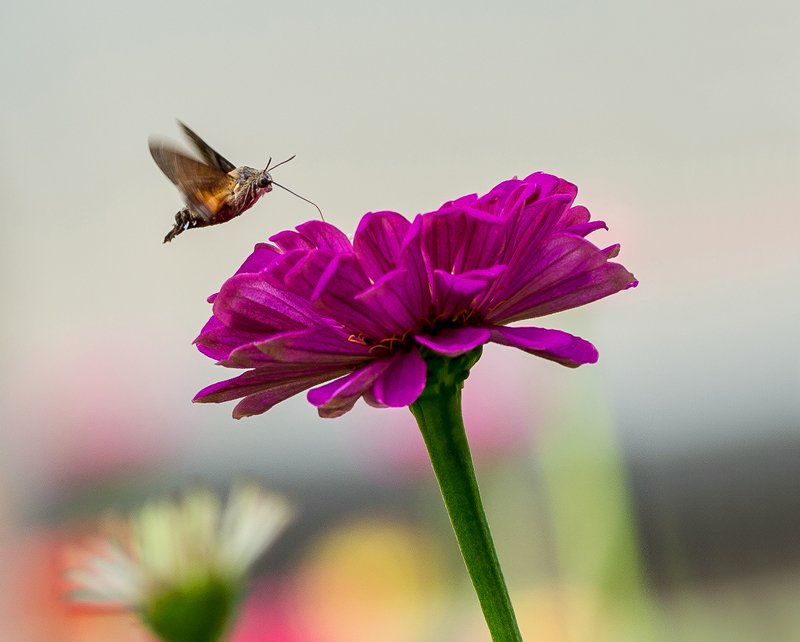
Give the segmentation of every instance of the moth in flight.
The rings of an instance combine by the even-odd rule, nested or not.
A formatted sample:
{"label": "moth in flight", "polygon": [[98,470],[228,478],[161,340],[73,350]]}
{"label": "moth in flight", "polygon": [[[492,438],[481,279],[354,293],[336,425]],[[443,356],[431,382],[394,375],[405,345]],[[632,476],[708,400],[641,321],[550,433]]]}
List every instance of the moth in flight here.
{"label": "moth in flight", "polygon": [[273,181],[269,171],[291,160],[294,156],[270,168],[271,159],[263,170],[243,166],[237,167],[213,149],[188,127],[179,121],[180,126],[195,148],[202,160],[198,160],[187,155],[165,142],[150,138],[149,145],[151,155],[162,172],[175,184],[185,197],[186,204],[175,216],[175,223],[164,239],[165,244],[187,229],[224,223],[240,215],[254,205],[263,194],[272,191],[273,185],[280,187],[315,206],[321,212],[316,205]]}

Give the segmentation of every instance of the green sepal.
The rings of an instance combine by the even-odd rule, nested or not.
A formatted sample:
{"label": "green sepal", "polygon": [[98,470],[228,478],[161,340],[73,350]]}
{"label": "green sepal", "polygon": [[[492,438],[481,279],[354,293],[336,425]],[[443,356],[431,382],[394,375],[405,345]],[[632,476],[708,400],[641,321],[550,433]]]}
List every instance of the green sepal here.
{"label": "green sepal", "polygon": [[426,385],[421,396],[446,394],[451,395],[463,388],[463,383],[469,375],[470,370],[480,358],[482,354],[483,346],[479,346],[464,354],[453,358],[444,357],[421,345],[419,352],[427,364]]}
{"label": "green sepal", "polygon": [[235,619],[242,596],[242,588],[238,583],[211,576],[197,580],[182,586],[167,589],[155,595],[141,610],[141,618],[158,637],[165,642],[218,642],[222,640],[230,625]]}

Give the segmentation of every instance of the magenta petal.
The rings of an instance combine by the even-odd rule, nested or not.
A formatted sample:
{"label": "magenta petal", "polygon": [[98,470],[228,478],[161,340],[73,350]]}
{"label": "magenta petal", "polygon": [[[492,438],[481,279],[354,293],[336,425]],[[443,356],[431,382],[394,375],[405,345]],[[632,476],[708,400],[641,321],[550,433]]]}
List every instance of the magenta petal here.
{"label": "magenta petal", "polygon": [[467,208],[472,206],[477,200],[477,194],[471,194],[455,199],[455,200],[444,203],[440,209],[446,209],[454,207],[457,208]]}
{"label": "magenta petal", "polygon": [[465,353],[489,341],[491,334],[488,328],[464,327],[462,328],[446,329],[434,336],[424,335],[416,335],[415,340],[438,354],[448,357],[455,357]]}
{"label": "magenta petal", "polygon": [[390,365],[390,360],[385,359],[374,362],[366,367],[360,368],[326,385],[310,390],[307,395],[308,401],[318,407],[329,403],[339,398],[355,396],[360,396],[367,387],[371,386],[374,382]]}
{"label": "magenta petal", "polygon": [[463,278],[446,271],[436,269],[433,273],[432,288],[434,297],[433,302],[438,316],[445,318],[452,318],[458,311],[469,309],[476,296],[487,288],[487,281]]}
{"label": "magenta petal", "polygon": [[473,307],[473,302],[482,299],[483,295],[505,270],[505,265],[496,265],[489,269],[483,270],[476,270],[458,275],[454,275],[441,270],[434,270],[432,284],[433,303],[438,317],[448,319],[460,313]]}
{"label": "magenta petal", "polygon": [[212,330],[224,327],[221,321],[212,315],[206,323],[202,329],[199,336],[201,336],[205,333]]}
{"label": "magenta petal", "polygon": [[453,272],[458,274],[464,272],[492,267],[498,263],[503,255],[506,244],[507,228],[505,222],[492,215],[476,210],[465,210],[463,222],[464,229],[461,247],[456,257]]}
{"label": "magenta petal", "polygon": [[632,287],[638,285],[637,279],[620,264],[609,262],[595,269],[581,273],[546,290],[534,294],[510,308],[498,309],[497,322],[508,323],[519,320],[535,318],[580,306]]}
{"label": "magenta petal", "polygon": [[256,415],[265,412],[277,404],[307,389],[312,386],[329,380],[341,373],[329,373],[294,381],[287,381],[270,389],[248,395],[235,406],[232,414],[235,419]]}
{"label": "magenta petal", "polygon": [[390,407],[401,407],[408,406],[416,400],[425,388],[427,369],[426,361],[419,355],[419,351],[415,348],[409,352],[399,352],[393,358],[388,369],[375,381],[372,392],[374,399],[378,404]]}
{"label": "magenta petal", "polygon": [[465,215],[463,210],[459,208],[450,208],[430,213],[421,217],[421,223],[420,240],[427,267],[430,273],[437,269],[452,273],[455,263],[460,251],[465,231]]}
{"label": "magenta petal", "polygon": [[268,283],[260,274],[251,274],[243,273],[231,277],[223,286],[213,306],[214,314],[227,328],[248,332],[260,332],[262,337],[276,332],[300,329],[320,323],[319,317],[310,308],[308,302],[293,294]]}
{"label": "magenta petal", "polygon": [[363,270],[373,280],[377,280],[383,275],[399,267],[401,252],[406,234],[412,224],[402,216],[394,212],[385,211],[366,214],[362,219],[356,232],[353,245],[355,254]]}
{"label": "magenta petal", "polygon": [[417,216],[407,232],[400,256],[399,267],[407,271],[408,275],[406,295],[410,306],[416,309],[428,310],[431,300],[431,290],[427,268],[421,245],[422,217]]}
{"label": "magenta petal", "polygon": [[228,401],[268,390],[283,390],[286,385],[302,384],[301,388],[282,398],[286,398],[318,383],[329,380],[347,372],[349,368],[302,364],[292,364],[272,362],[231,379],[214,384],[203,389],[194,397],[193,401],[203,403]]}
{"label": "magenta petal", "polygon": [[[233,418],[239,419],[264,413],[279,403],[300,393],[312,386],[330,379],[331,377],[321,377],[300,382],[289,382],[276,387],[249,395],[240,401],[234,408],[232,414]],[[198,400],[202,402],[206,400]]]}
{"label": "magenta petal", "polygon": [[353,248],[347,236],[336,227],[323,221],[317,220],[312,220],[300,225],[296,228],[313,246],[319,249],[325,249],[337,252],[352,252]]}
{"label": "magenta petal", "polygon": [[502,216],[504,207],[512,193],[519,188],[522,182],[517,179],[512,179],[499,184],[494,187],[491,191],[472,202],[471,207],[482,210],[495,216]]}
{"label": "magenta petal", "polygon": [[295,249],[282,254],[260,272],[261,276],[269,283],[275,287],[280,288],[285,288],[285,275],[300,261],[307,256],[310,250],[304,249]]}
{"label": "magenta petal", "polygon": [[537,187],[539,194],[538,198],[543,198],[555,194],[564,194],[570,196],[573,200],[577,194],[577,187],[573,184],[556,176],[542,172],[535,172],[521,181],[527,185],[534,185]]}
{"label": "magenta petal", "polygon": [[557,233],[527,247],[525,252],[517,254],[503,276],[496,285],[491,299],[483,305],[490,309],[486,316],[494,323],[502,324],[528,317],[527,310],[550,298],[550,292],[555,296],[581,286],[571,281],[582,275],[587,275],[604,265],[606,259],[596,246],[582,238],[571,234]]}
{"label": "magenta petal", "polygon": [[308,252],[287,271],[284,276],[284,283],[286,288],[310,302],[316,288],[325,270],[337,254],[329,249],[323,250],[313,250]]}
{"label": "magenta petal", "polygon": [[219,325],[205,329],[194,342],[201,353],[218,361],[226,360],[231,352],[243,345],[248,344],[263,338],[263,333],[233,330],[222,325],[216,318],[212,317]]}
{"label": "magenta petal", "polygon": [[578,337],[562,331],[535,327],[514,327],[496,326],[491,329],[491,338],[492,342],[517,348],[529,353],[561,364],[570,367],[575,367],[588,363],[595,363],[598,359],[598,352],[592,344]]}
{"label": "magenta petal", "polygon": [[519,256],[527,254],[534,245],[555,231],[563,214],[569,208],[570,202],[568,195],[557,194],[535,202],[511,213],[506,220],[508,228],[508,242],[506,248],[504,262],[509,263],[519,260]]}
{"label": "magenta petal", "polygon": [[[528,227],[527,223],[518,224],[521,216],[527,221],[534,221],[532,236],[541,236],[551,230],[556,230],[577,193],[577,187],[552,175],[537,173],[521,181],[517,181],[517,185],[510,190],[503,203],[498,204],[498,215],[509,222],[511,230]],[[553,207],[553,203],[564,203],[563,207]],[[517,236],[517,232],[511,232],[510,238]]]}
{"label": "magenta petal", "polygon": [[301,331],[284,333],[253,345],[262,353],[277,361],[310,364],[335,364],[356,366],[375,359],[369,352],[369,348],[361,343],[350,341],[348,336],[337,329],[329,327],[320,327]]}
{"label": "magenta petal", "polygon": [[276,360],[259,349],[254,341],[240,346],[231,351],[227,358],[219,360],[217,365],[233,368],[257,368]]}
{"label": "magenta petal", "polygon": [[216,361],[220,361],[226,359],[230,352],[238,346],[234,346],[229,349],[215,349],[204,345],[195,341],[198,351],[202,354]]}
{"label": "magenta petal", "polygon": [[276,258],[282,254],[276,247],[266,243],[259,243],[255,246],[254,250],[237,271],[236,274],[243,273],[255,273],[260,271],[270,264]]}
{"label": "magenta petal", "polygon": [[356,402],[391,365],[391,360],[383,359],[357,370],[326,385],[310,390],[307,395],[308,402],[318,407],[320,416],[327,418],[341,416],[350,410]]}
{"label": "magenta petal", "polygon": [[409,295],[413,285],[410,281],[410,276],[406,269],[398,269],[384,275],[373,285],[354,297],[355,301],[366,306],[373,317],[383,319],[384,338],[394,335],[402,335],[409,331],[416,331],[420,329],[420,321],[428,311],[421,307],[414,297]]}
{"label": "magenta petal", "polygon": [[361,333],[368,337],[379,340],[393,335],[393,319],[384,318],[380,313],[376,314],[368,305],[357,299],[358,295],[372,286],[353,254],[340,254],[335,256],[321,277],[312,298],[313,308],[322,314],[339,322],[355,334]]}
{"label": "magenta petal", "polygon": [[386,408],[387,406],[377,401],[375,397],[373,388],[370,388],[364,391],[363,398],[366,403],[372,407],[379,408]]}
{"label": "magenta petal", "polygon": [[608,228],[604,221],[599,220],[597,221],[591,221],[574,225],[567,228],[563,231],[584,237],[593,232],[599,229],[603,229],[608,230]]}
{"label": "magenta petal", "polygon": [[563,230],[573,226],[589,222],[591,217],[589,210],[583,206],[573,206],[565,212],[559,224],[559,230]]}
{"label": "magenta petal", "polygon": [[295,250],[309,250],[314,249],[313,244],[304,236],[292,230],[286,230],[273,235],[269,240],[279,247],[283,252],[287,252]]}

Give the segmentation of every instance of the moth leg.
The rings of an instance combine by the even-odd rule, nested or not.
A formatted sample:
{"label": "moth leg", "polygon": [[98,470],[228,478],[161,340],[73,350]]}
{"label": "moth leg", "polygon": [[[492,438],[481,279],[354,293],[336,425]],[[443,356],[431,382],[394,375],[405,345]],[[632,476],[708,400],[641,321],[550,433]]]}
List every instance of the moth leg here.
{"label": "moth leg", "polygon": [[163,242],[165,243],[170,242],[177,236],[187,229],[196,226],[196,222],[195,218],[190,211],[188,207],[185,207],[175,214],[175,222],[172,229],[170,231],[165,237]]}

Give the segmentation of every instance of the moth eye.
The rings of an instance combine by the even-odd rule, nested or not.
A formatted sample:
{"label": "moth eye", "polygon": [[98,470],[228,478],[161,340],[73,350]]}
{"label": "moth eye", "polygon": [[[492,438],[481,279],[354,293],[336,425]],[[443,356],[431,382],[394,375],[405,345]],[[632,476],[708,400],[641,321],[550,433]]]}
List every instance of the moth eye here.
{"label": "moth eye", "polygon": [[272,182],[271,177],[267,174],[265,174],[260,178],[259,183],[259,187],[269,187]]}

